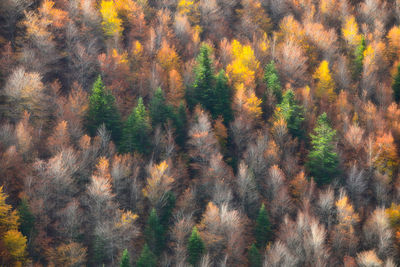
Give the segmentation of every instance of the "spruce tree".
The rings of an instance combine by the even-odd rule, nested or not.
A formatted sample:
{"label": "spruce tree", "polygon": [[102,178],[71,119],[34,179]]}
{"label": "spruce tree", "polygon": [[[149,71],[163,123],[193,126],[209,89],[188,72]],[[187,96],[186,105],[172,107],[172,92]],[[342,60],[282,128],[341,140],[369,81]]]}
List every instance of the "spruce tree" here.
{"label": "spruce tree", "polygon": [[120,267],[130,267],[130,260],[129,253],[127,249],[126,248],[123,252],[120,263]]}
{"label": "spruce tree", "polygon": [[359,79],[363,70],[364,50],[365,52],[366,46],[365,39],[363,35],[360,42],[355,49],[354,54],[353,79],[357,80],[358,79]]}
{"label": "spruce tree", "polygon": [[105,254],[105,243],[104,239],[99,236],[95,236],[94,240],[93,241],[93,259],[95,264],[100,266],[103,263]]}
{"label": "spruce tree", "polygon": [[265,70],[264,77],[264,81],[266,84],[268,90],[273,93],[273,94],[279,104],[282,100],[282,91],[281,84],[279,80],[279,76],[275,66],[275,62],[273,60],[268,64],[266,65]]}
{"label": "spruce tree", "polygon": [[95,82],[92,89],[92,93],[89,99],[89,105],[85,120],[86,122],[86,127],[90,135],[94,136],[97,132],[98,127],[104,123],[108,131],[110,131],[113,141],[117,143],[120,141],[121,135],[121,121],[120,114],[116,106],[115,102],[115,98],[110,91],[106,89],[102,81],[101,76],[99,76]]}
{"label": "spruce tree", "polygon": [[304,120],[304,110],[302,106],[298,105],[297,101],[295,100],[295,96],[293,91],[290,89],[284,93],[281,103],[277,105],[278,108],[275,115],[277,117],[282,116],[285,120],[287,124],[287,127],[292,136],[300,138],[304,138],[304,132],[302,129],[302,124]]}
{"label": "spruce tree", "polygon": [[150,150],[151,146],[150,134],[151,130],[151,126],[149,121],[149,117],[143,102],[142,98],[139,98],[137,106],[133,109],[125,124],[123,131],[123,138],[122,143],[120,149],[123,152],[131,152],[136,151],[143,154],[147,154]]}
{"label": "spruce tree", "polygon": [[400,62],[397,67],[397,72],[394,78],[392,86],[394,97],[395,100],[398,104],[400,101]]}
{"label": "spruce tree", "polygon": [[318,185],[328,184],[331,180],[339,174],[339,159],[334,146],[334,138],[337,132],[330,127],[326,113],[324,113],[318,117],[317,125],[314,130],[315,134],[310,134],[311,138],[312,150],[309,152],[308,159],[306,166],[310,174]]}
{"label": "spruce tree", "polygon": [[231,105],[232,99],[231,101],[232,96],[231,89],[228,84],[228,80],[224,71],[222,69],[216,77],[215,94],[215,104],[212,108],[211,112],[213,119],[217,119],[221,114],[223,118],[225,125],[228,125],[230,121],[232,121],[233,117],[233,113]]}
{"label": "spruce tree", "polygon": [[29,239],[30,238],[33,231],[35,222],[35,218],[30,209],[28,202],[26,198],[23,198],[18,208],[19,217],[20,229],[21,233]]}
{"label": "spruce tree", "polygon": [[165,100],[164,94],[161,88],[159,87],[158,87],[153,96],[150,102],[149,111],[152,125],[154,127],[158,125],[162,125],[167,122],[167,121],[171,116],[171,107],[168,106]]}
{"label": "spruce tree", "polygon": [[204,252],[205,248],[204,244],[200,236],[196,227],[192,228],[192,232],[188,242],[188,262],[194,266],[198,263],[201,257]]}
{"label": "spruce tree", "polygon": [[160,222],[159,218],[155,209],[153,208],[150,213],[144,233],[146,241],[150,248],[154,253],[158,255],[163,249],[164,247],[164,229],[161,223]]}
{"label": "spruce tree", "polygon": [[267,212],[264,204],[262,204],[259,211],[256,221],[256,225],[254,230],[254,234],[256,239],[256,245],[260,248],[264,248],[269,240],[271,239],[271,233],[272,233],[271,229],[271,225],[268,214]]}
{"label": "spruce tree", "polygon": [[167,232],[170,221],[174,207],[175,207],[176,199],[175,195],[173,192],[169,191],[166,194],[165,200],[165,204],[162,208],[160,214],[160,223],[163,227],[164,232]]}
{"label": "spruce tree", "polygon": [[156,267],[157,265],[157,260],[155,254],[150,250],[148,245],[146,243],[143,248],[139,258],[136,264],[137,267]]}
{"label": "spruce tree", "polygon": [[253,243],[249,250],[248,255],[249,266],[252,267],[261,267],[262,265],[262,257],[258,249],[254,243]]}
{"label": "spruce tree", "polygon": [[174,114],[173,118],[175,130],[175,140],[178,145],[182,147],[184,147],[186,138],[186,134],[187,126],[186,128],[187,123],[186,110],[185,104],[181,103],[178,109]]}

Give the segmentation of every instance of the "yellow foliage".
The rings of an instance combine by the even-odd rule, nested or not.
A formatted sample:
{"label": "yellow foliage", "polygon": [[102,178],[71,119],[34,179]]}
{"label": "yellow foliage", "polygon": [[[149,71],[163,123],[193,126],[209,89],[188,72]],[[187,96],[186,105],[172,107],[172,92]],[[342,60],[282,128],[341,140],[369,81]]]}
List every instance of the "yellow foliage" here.
{"label": "yellow foliage", "polygon": [[392,227],[398,230],[400,230],[400,204],[398,204],[392,203],[390,208],[388,208],[386,209],[386,213],[389,218],[390,223]]}
{"label": "yellow foliage", "polygon": [[320,63],[320,65],[314,74],[313,78],[317,79],[316,91],[315,95],[319,98],[325,98],[329,100],[329,101],[333,101],[336,97],[336,95],[334,91],[335,90],[335,86],[331,73],[329,69],[329,63],[325,60]]}
{"label": "yellow foliage", "polygon": [[26,255],[26,244],[27,240],[25,236],[22,235],[22,233],[15,229],[11,229],[5,233],[3,238],[3,242],[8,252],[12,258],[16,261],[23,261]]}
{"label": "yellow foliage", "polygon": [[173,69],[179,69],[179,57],[175,50],[174,46],[170,46],[166,40],[163,40],[162,45],[157,55],[157,59],[160,64],[162,68],[168,72]]}
{"label": "yellow foliage", "polygon": [[389,32],[387,36],[389,44],[389,52],[395,55],[399,56],[400,54],[400,26],[394,26]]}
{"label": "yellow foliage", "polygon": [[250,115],[255,119],[256,119],[260,118],[262,114],[262,110],[261,106],[262,100],[257,97],[253,91],[250,95],[250,97],[248,97],[245,104],[245,107]]}
{"label": "yellow foliage", "polygon": [[374,160],[374,166],[377,170],[383,174],[387,174],[388,176],[392,178],[393,173],[399,165],[399,161],[397,153],[395,144],[394,143],[394,138],[390,132],[377,137],[373,149],[375,157]]}
{"label": "yellow foliage", "polygon": [[238,40],[233,40],[232,45],[232,56],[233,60],[227,67],[227,74],[235,88],[237,88],[242,83],[247,88],[254,88],[255,84],[255,76],[257,71],[259,67],[259,63],[256,58],[252,49],[250,45],[242,45]]}
{"label": "yellow foliage", "polygon": [[132,54],[136,57],[142,56],[141,55],[143,51],[143,47],[142,45],[139,41],[135,41],[133,45],[132,52]]}
{"label": "yellow foliage", "polygon": [[186,15],[191,23],[194,24],[198,24],[200,20],[200,14],[198,8],[198,2],[194,1],[186,0],[180,0],[177,6],[177,10],[178,14],[182,15]]}
{"label": "yellow foliage", "polygon": [[122,25],[122,21],[118,16],[117,9],[113,1],[102,0],[101,5],[100,11],[102,16],[102,24],[105,35],[109,37],[112,37],[121,35],[123,30]]}
{"label": "yellow foliage", "polygon": [[342,29],[342,33],[344,38],[352,47],[356,47],[361,41],[362,36],[359,34],[359,30],[357,22],[355,21],[355,17],[353,16],[351,16],[347,18],[345,23]]}
{"label": "yellow foliage", "polygon": [[155,205],[159,201],[161,201],[166,192],[169,191],[174,180],[167,172],[168,168],[168,164],[164,161],[157,165],[155,163],[150,169],[150,176],[147,180],[147,185],[142,191],[145,197],[146,197],[150,200],[151,204]]}

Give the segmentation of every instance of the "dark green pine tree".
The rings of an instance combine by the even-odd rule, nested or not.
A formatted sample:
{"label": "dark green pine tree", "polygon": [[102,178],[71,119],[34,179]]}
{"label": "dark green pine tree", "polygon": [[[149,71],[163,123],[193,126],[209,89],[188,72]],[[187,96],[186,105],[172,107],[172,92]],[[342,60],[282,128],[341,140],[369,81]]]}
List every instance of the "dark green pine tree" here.
{"label": "dark green pine tree", "polygon": [[155,92],[150,102],[149,109],[150,116],[153,127],[157,126],[158,125],[162,125],[166,123],[168,119],[170,119],[172,114],[172,110],[170,106],[168,106],[165,100],[164,94],[161,88],[159,86]]}
{"label": "dark green pine tree", "polygon": [[157,259],[154,253],[150,250],[148,245],[146,243],[143,248],[139,258],[136,264],[137,267],[156,267],[157,265]]}
{"label": "dark green pine tree", "polygon": [[103,83],[100,74],[93,86],[91,95],[89,98],[89,105],[85,120],[86,127],[90,135],[94,136],[97,132],[98,127],[104,123],[108,131],[110,131],[113,141],[118,144],[120,140],[121,136],[121,119],[120,114],[116,106],[114,97],[110,91],[106,89]]}
{"label": "dark green pine tree", "polygon": [[277,110],[277,114],[274,116],[283,116],[287,124],[287,127],[292,136],[297,137],[300,139],[304,138],[304,131],[302,128],[302,124],[304,120],[304,111],[303,107],[299,105],[295,99],[295,93],[290,89],[284,93],[281,103],[277,105],[278,109]]}
{"label": "dark green pine tree", "polygon": [[187,122],[186,109],[185,104],[181,103],[178,109],[174,114],[173,119],[175,130],[175,140],[177,144],[181,147],[185,146],[186,137],[187,131],[186,133],[187,127],[186,128]]}
{"label": "dark green pine tree", "polygon": [[139,98],[137,106],[133,109],[125,124],[123,131],[123,139],[120,148],[121,152],[131,152],[136,151],[143,154],[147,154],[151,148],[151,139],[150,141],[151,126],[149,121],[149,117],[143,102],[142,98]]}
{"label": "dark green pine tree", "polygon": [[229,122],[233,120],[233,113],[231,104],[232,100],[232,94],[231,89],[228,84],[228,80],[224,71],[225,70],[221,70],[216,77],[215,92],[215,100],[216,98],[215,104],[212,108],[211,112],[213,119],[217,119],[221,114],[224,119],[225,126],[229,124]]}
{"label": "dark green pine tree", "polygon": [[354,52],[354,54],[353,79],[356,80],[360,78],[363,68],[364,50],[365,52],[366,46],[365,39],[363,35],[362,34],[362,38],[359,44],[356,48]]}
{"label": "dark green pine tree", "polygon": [[93,241],[93,260],[96,265],[97,266],[101,266],[102,262],[103,264],[105,253],[105,243],[104,239],[99,236],[95,236],[94,240]]}
{"label": "dark green pine tree", "polygon": [[32,233],[34,229],[35,219],[35,218],[30,209],[29,204],[26,198],[23,198],[18,208],[19,217],[20,229],[21,233],[29,239],[30,239]]}
{"label": "dark green pine tree", "polygon": [[309,152],[308,159],[306,166],[310,174],[318,185],[329,184],[334,177],[338,176],[339,172],[339,159],[334,146],[334,139],[337,132],[330,127],[326,113],[319,116],[316,127],[314,129],[315,134],[310,134],[311,138],[312,150]]}
{"label": "dark green pine tree", "polygon": [[171,220],[173,210],[175,206],[176,200],[175,194],[173,192],[169,191],[166,194],[165,200],[165,204],[162,208],[160,212],[160,223],[163,227],[164,233],[167,232],[168,228],[168,227],[170,224],[170,218]]}
{"label": "dark green pine tree", "polygon": [[395,100],[398,104],[400,101],[400,62],[397,67],[397,72],[394,78],[392,86],[394,97]]}
{"label": "dark green pine tree", "polygon": [[201,48],[196,60],[197,64],[194,71],[195,73],[195,78],[194,82],[187,92],[187,102],[191,110],[199,103],[207,110],[211,111],[214,104],[216,100],[214,91],[215,81],[214,71],[212,61],[210,57],[211,49],[208,45],[204,44],[200,47]]}
{"label": "dark green pine tree", "polygon": [[273,60],[268,64],[266,65],[265,70],[264,77],[264,81],[266,84],[268,90],[273,93],[273,94],[279,104],[282,100],[282,91],[281,84],[280,82],[278,73],[275,66],[275,62]]}
{"label": "dark green pine tree", "polygon": [[262,257],[258,249],[254,243],[253,243],[248,252],[248,256],[249,266],[252,267],[261,267],[262,265]]}
{"label": "dark green pine tree", "polygon": [[126,248],[123,252],[120,263],[120,267],[130,267],[130,260],[129,253],[127,249]]}
{"label": "dark green pine tree", "polygon": [[188,261],[191,265],[195,266],[199,261],[201,257],[205,250],[205,247],[196,227],[193,227],[191,235],[188,241],[188,249],[187,247],[188,253]]}
{"label": "dark green pine tree", "polygon": [[271,230],[271,225],[267,211],[264,204],[262,204],[259,211],[256,221],[256,225],[254,230],[254,234],[256,239],[256,243],[257,247],[261,248],[265,247],[267,243],[271,238],[272,231]]}
{"label": "dark green pine tree", "polygon": [[151,211],[147,221],[147,224],[144,231],[145,238],[147,243],[152,251],[157,255],[159,255],[162,251],[164,247],[164,240],[165,242],[164,233],[164,229],[161,223],[160,222],[159,218],[155,209],[153,208]]}

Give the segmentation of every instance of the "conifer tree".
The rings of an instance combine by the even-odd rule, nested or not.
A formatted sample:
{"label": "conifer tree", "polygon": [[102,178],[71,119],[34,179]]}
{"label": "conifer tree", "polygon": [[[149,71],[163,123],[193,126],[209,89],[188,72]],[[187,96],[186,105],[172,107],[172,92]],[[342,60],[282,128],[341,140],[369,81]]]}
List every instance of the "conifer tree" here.
{"label": "conifer tree", "polygon": [[188,242],[188,253],[189,257],[188,259],[189,263],[193,265],[194,266],[198,263],[201,257],[204,252],[205,248],[204,244],[200,236],[196,227],[192,228],[192,232]]}
{"label": "conifer tree", "polygon": [[265,69],[264,78],[264,82],[265,82],[268,89],[272,92],[276,99],[279,104],[282,100],[282,91],[281,84],[279,80],[279,76],[275,66],[275,62],[273,60],[268,64],[266,65]]}
{"label": "conifer tree", "polygon": [[114,142],[118,143],[120,141],[121,133],[121,121],[120,114],[115,104],[115,99],[111,92],[106,89],[102,81],[101,76],[98,77],[93,86],[91,95],[89,98],[89,104],[88,111],[86,117],[86,127],[90,134],[90,135],[94,136],[96,134],[98,127],[104,123],[107,130],[111,132],[111,136]]}
{"label": "conifer tree", "polygon": [[171,107],[168,106],[165,100],[164,94],[161,88],[159,87],[154,94],[154,95],[150,102],[149,110],[151,121],[153,127],[160,124],[162,125],[167,122],[167,121],[171,116]]}
{"label": "conifer tree", "polygon": [[186,113],[186,109],[185,105],[181,102],[178,109],[174,114],[173,121],[174,119],[175,133],[175,139],[177,144],[182,147],[184,146],[186,138],[186,130],[187,120]]}
{"label": "conifer tree", "polygon": [[302,106],[298,105],[297,101],[295,100],[295,96],[293,90],[289,89],[284,94],[281,103],[277,105],[277,108],[275,112],[275,117],[283,117],[287,123],[287,127],[289,131],[294,137],[303,138],[304,136],[304,132],[301,127],[304,120],[304,111]]}
{"label": "conifer tree", "polygon": [[256,221],[256,225],[254,230],[254,234],[256,239],[256,243],[257,247],[262,248],[264,248],[269,240],[271,239],[271,233],[272,233],[271,229],[271,225],[268,214],[267,212],[264,204],[262,204],[259,211]]}
{"label": "conifer tree", "polygon": [[394,97],[395,100],[398,104],[400,101],[400,62],[397,67],[397,73],[395,75],[392,86]]}
{"label": "conifer tree", "polygon": [[25,236],[29,238],[30,238],[31,235],[34,227],[35,220],[34,216],[31,211],[27,200],[26,198],[21,199],[21,203],[18,208],[19,220],[21,233]]}
{"label": "conifer tree", "polygon": [[253,243],[249,250],[248,255],[249,266],[252,267],[261,267],[262,265],[262,258],[260,253],[258,249],[254,243]]}
{"label": "conifer tree", "polygon": [[157,261],[156,257],[152,251],[150,250],[148,245],[146,243],[143,248],[139,258],[136,264],[137,267],[156,267],[157,265]]}
{"label": "conifer tree", "polygon": [[354,54],[354,63],[353,78],[356,79],[360,78],[363,68],[364,52],[366,48],[366,45],[364,36],[361,36],[361,40],[360,42],[355,49]]}
{"label": "conifer tree", "polygon": [[130,267],[130,260],[129,253],[127,249],[126,248],[123,252],[120,263],[120,267]]}
{"label": "conifer tree", "polygon": [[144,232],[146,241],[149,246],[150,249],[157,255],[163,250],[165,237],[164,239],[164,229],[160,221],[155,209],[153,208],[150,213],[145,230]]}
{"label": "conifer tree", "polygon": [[339,159],[337,154],[334,150],[334,139],[337,132],[330,127],[326,113],[324,113],[318,117],[317,125],[314,130],[315,134],[310,134],[311,138],[312,149],[309,153],[308,158],[306,165],[310,174],[314,179],[318,185],[328,184],[332,179],[338,175],[339,171]]}
{"label": "conifer tree", "polygon": [[223,118],[226,126],[233,118],[233,113],[231,105],[232,97],[231,89],[228,84],[228,81],[225,73],[222,69],[216,76],[215,95],[215,104],[212,108],[211,112],[213,119],[217,119],[221,114]]}
{"label": "conifer tree", "polygon": [[121,152],[131,152],[136,151],[140,153],[145,154],[149,152],[151,147],[150,137],[149,137],[151,130],[151,126],[149,121],[149,117],[143,102],[142,98],[139,98],[137,106],[133,109],[125,124],[123,131],[123,138],[121,146]]}

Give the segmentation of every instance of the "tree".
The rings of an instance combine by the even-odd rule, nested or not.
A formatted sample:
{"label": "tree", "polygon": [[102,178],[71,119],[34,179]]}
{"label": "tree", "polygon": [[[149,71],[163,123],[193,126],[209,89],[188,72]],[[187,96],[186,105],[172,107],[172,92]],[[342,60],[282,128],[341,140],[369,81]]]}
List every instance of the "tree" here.
{"label": "tree", "polygon": [[19,220],[20,226],[20,230],[23,235],[29,238],[31,237],[32,232],[34,228],[35,218],[30,209],[29,204],[26,198],[21,199],[21,203],[18,208]]}
{"label": "tree", "polygon": [[256,245],[253,243],[249,250],[248,255],[249,266],[252,267],[261,267],[262,265],[262,257]]}
{"label": "tree", "polygon": [[283,98],[280,104],[278,104],[275,113],[275,117],[278,118],[283,117],[287,123],[287,127],[289,131],[294,137],[303,138],[304,136],[304,130],[302,130],[302,124],[304,120],[304,110],[302,106],[298,105],[297,101],[295,100],[295,96],[293,90],[289,89],[284,93]]}
{"label": "tree", "polygon": [[91,95],[89,98],[89,105],[88,110],[86,116],[86,127],[90,134],[90,135],[94,136],[96,134],[98,127],[104,124],[107,130],[111,132],[111,136],[114,142],[119,143],[121,136],[121,121],[119,112],[115,104],[115,98],[110,91],[106,89],[103,83],[100,75],[99,75],[93,86]]}
{"label": "tree", "polygon": [[151,250],[150,250],[148,245],[146,243],[143,248],[139,258],[136,264],[137,267],[156,267],[157,265],[157,261],[156,257]]}
{"label": "tree", "polygon": [[393,92],[395,101],[398,103],[400,102],[400,63],[398,63],[397,70],[397,71],[395,75],[393,80],[392,87]]}
{"label": "tree", "polygon": [[152,99],[151,100],[149,108],[149,112],[151,120],[151,122],[153,126],[154,127],[158,125],[162,125],[167,122],[167,121],[171,116],[171,107],[167,105],[165,99],[164,94],[161,88],[159,87],[158,87]]}
{"label": "tree", "polygon": [[130,264],[130,260],[129,253],[127,249],[126,248],[123,252],[120,263],[120,267],[128,267],[132,266]]}
{"label": "tree", "polygon": [[191,235],[188,241],[188,253],[189,255],[188,262],[194,266],[198,263],[201,257],[205,250],[205,247],[196,227],[193,227]]}
{"label": "tree", "polygon": [[256,225],[254,231],[256,242],[257,247],[262,248],[264,248],[269,240],[271,239],[271,235],[272,233],[270,220],[264,204],[262,204],[259,210],[259,212],[256,221]]}
{"label": "tree", "polygon": [[308,159],[306,166],[308,169],[310,174],[314,179],[318,185],[328,184],[331,180],[339,174],[339,159],[337,154],[334,150],[334,144],[333,144],[336,133],[337,132],[330,127],[326,113],[324,113],[319,116],[316,127],[314,129],[315,134],[310,134],[311,138],[312,150],[309,152]]}
{"label": "tree", "polygon": [[265,69],[264,78],[264,82],[265,82],[268,89],[275,97],[279,104],[282,100],[282,93],[281,84],[279,80],[279,76],[275,66],[275,62],[273,60],[268,64],[266,65]]}
{"label": "tree", "polygon": [[318,98],[323,99],[325,99],[329,101],[333,101],[335,99],[336,95],[334,89],[335,91],[335,85],[333,80],[332,75],[329,69],[329,63],[325,60],[320,63],[320,65],[313,76],[317,81],[316,90],[315,94]]}
{"label": "tree", "polygon": [[363,69],[364,52],[366,48],[365,37],[363,36],[361,36],[361,40],[360,42],[355,49],[354,54],[354,63],[353,75],[354,79],[359,79],[362,73]]}
{"label": "tree", "polygon": [[121,144],[120,150],[124,152],[131,152],[136,151],[143,154],[147,154],[150,150],[151,146],[150,137],[151,127],[148,114],[144,105],[142,98],[139,98],[137,106],[132,110],[132,112],[125,123],[123,130],[123,136]]}
{"label": "tree", "polygon": [[153,208],[151,211],[149,216],[147,222],[144,232],[146,242],[151,250],[157,255],[162,252],[162,251],[164,247],[164,231],[163,227],[160,222],[159,218],[155,209]]}
{"label": "tree", "polygon": [[122,25],[122,21],[118,16],[114,1],[112,1],[102,0],[100,10],[102,17],[103,21],[102,22],[103,30],[106,36],[109,37],[113,37],[121,35],[123,30]]}
{"label": "tree", "polygon": [[230,86],[228,85],[228,81],[224,71],[222,70],[216,75],[215,96],[215,103],[211,111],[213,119],[215,119],[219,116],[222,115],[225,125],[228,125],[230,121],[232,121],[233,117],[233,113],[231,103],[232,94]]}

